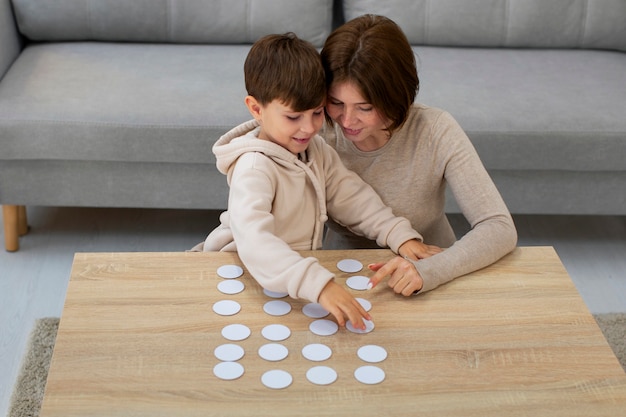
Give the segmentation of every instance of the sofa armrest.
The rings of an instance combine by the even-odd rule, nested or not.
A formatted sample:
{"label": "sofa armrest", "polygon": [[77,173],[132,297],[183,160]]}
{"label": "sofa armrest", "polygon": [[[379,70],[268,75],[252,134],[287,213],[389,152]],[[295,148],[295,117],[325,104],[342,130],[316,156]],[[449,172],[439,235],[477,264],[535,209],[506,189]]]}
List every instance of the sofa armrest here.
{"label": "sofa armrest", "polygon": [[17,30],[10,0],[0,0],[0,79],[2,78],[8,69],[18,56],[22,48],[22,43],[21,38]]}

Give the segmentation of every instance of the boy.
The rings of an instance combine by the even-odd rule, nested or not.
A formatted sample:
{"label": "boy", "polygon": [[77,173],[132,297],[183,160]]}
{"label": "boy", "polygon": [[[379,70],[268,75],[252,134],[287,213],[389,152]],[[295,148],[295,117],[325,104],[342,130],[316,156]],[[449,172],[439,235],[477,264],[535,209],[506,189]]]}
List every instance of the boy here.
{"label": "boy", "polygon": [[323,229],[328,214],[357,233],[376,239],[378,244],[410,257],[425,257],[429,247],[421,242],[421,237],[404,218],[395,217],[370,187],[355,174],[345,168],[336,153],[317,133],[323,125],[326,90],[324,74],[319,54],[311,44],[290,33],[283,35],[269,35],[256,42],[251,49],[244,64],[245,83],[248,94],[244,101],[254,119],[235,128],[220,138],[213,147],[218,169],[226,175],[230,188],[228,210],[220,216],[221,225],[211,232],[204,243],[193,249],[208,251],[236,251],[252,276],[267,290],[289,293],[291,297],[318,302],[335,317],[339,325],[344,326],[347,318],[355,328],[365,329],[363,320],[372,318],[348,291],[333,280],[333,274],[321,266],[314,257],[303,258],[297,251],[321,248]]}

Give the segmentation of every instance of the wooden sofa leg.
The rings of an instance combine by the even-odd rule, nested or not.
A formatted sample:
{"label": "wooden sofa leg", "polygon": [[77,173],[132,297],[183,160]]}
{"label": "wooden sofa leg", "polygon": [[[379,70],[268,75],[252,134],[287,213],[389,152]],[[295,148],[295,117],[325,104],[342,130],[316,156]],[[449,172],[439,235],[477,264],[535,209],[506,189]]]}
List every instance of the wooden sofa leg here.
{"label": "wooden sofa leg", "polygon": [[19,236],[23,236],[27,234],[28,233],[30,229],[28,225],[27,218],[26,206],[18,206],[18,232]]}
{"label": "wooden sofa leg", "polygon": [[17,251],[19,248],[19,210],[20,212],[19,206],[11,205],[3,205],[3,220],[4,224],[5,246],[6,251],[13,252]]}

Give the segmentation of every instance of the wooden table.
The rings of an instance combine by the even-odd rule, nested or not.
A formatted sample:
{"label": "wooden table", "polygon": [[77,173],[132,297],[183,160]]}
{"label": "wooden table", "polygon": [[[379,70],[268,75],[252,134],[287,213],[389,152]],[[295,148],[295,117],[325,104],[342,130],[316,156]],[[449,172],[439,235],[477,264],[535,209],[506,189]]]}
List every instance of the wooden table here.
{"label": "wooden table", "polygon": [[[312,320],[300,312],[305,301],[286,299],[294,307],[288,315],[276,318],[263,313],[263,304],[270,299],[247,273],[241,278],[247,288],[241,293],[227,296],[216,290],[216,268],[225,264],[241,264],[235,253],[76,253],[40,416],[358,416],[565,416],[626,416],[626,376],[552,247],[519,248],[493,266],[458,279],[434,291],[411,298],[397,296],[384,285],[356,295],[370,300],[376,330],[367,334],[355,334],[343,329],[333,336],[316,336],[307,329]],[[240,343],[246,354],[239,362],[246,370],[239,379],[224,382],[212,374],[217,361],[213,348],[227,342],[220,333],[225,324],[244,323],[253,331],[250,337]],[[378,365],[387,374],[384,382],[365,386],[353,377],[354,370],[365,363],[356,356],[358,347],[372,343],[386,348],[389,357]],[[320,364],[335,368],[339,379],[327,386],[314,385],[305,378],[306,371],[317,364],[302,357],[301,347],[316,342],[327,344],[333,351],[331,358]],[[291,336],[282,343],[289,349],[289,356],[281,362],[267,362],[259,357],[256,350],[266,342],[259,332],[269,323],[282,323],[291,328]],[[336,273],[340,284],[351,275],[337,271],[336,261],[349,257],[366,264],[393,256],[386,250],[310,252]],[[275,368],[290,371],[294,383],[282,390],[269,389],[261,384],[261,374]],[[242,305],[241,313],[228,317],[216,315],[211,306],[220,299],[234,299]]]}

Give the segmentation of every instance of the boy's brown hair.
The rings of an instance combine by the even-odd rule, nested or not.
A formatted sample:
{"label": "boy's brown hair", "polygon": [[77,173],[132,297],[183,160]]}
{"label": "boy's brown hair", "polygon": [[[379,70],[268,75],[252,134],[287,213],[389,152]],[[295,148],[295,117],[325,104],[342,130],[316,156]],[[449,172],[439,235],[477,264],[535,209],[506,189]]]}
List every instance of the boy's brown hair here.
{"label": "boy's brown hair", "polygon": [[416,67],[415,56],[406,35],[397,24],[388,18],[376,15],[363,15],[348,22],[333,31],[326,41],[321,53],[322,62],[326,73],[326,81],[329,87],[335,82],[341,83],[351,82],[359,89],[364,98],[383,116],[391,122],[387,129],[390,133],[402,126],[415,99],[419,86],[419,80]]}
{"label": "boy's brown hair", "polygon": [[316,108],[324,104],[326,93],[326,88],[324,72],[319,54],[312,44],[299,38],[293,33],[267,35],[255,42],[248,54],[244,66],[245,83],[248,95],[253,96],[260,104],[265,105],[276,99],[298,112]]}

